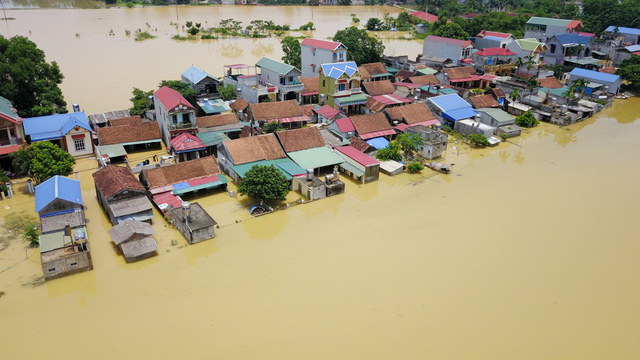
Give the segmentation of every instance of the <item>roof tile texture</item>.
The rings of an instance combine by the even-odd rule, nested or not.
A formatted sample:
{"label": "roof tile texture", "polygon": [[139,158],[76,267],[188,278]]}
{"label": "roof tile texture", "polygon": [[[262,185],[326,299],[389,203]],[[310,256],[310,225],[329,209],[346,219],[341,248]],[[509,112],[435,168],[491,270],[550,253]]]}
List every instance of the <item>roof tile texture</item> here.
{"label": "roof tile texture", "polygon": [[214,127],[226,125],[235,124],[239,122],[236,114],[232,113],[228,113],[224,114],[214,115],[209,116],[205,116],[196,118],[196,123],[197,127],[202,128]]}
{"label": "roof tile texture", "polygon": [[233,140],[228,140],[223,143],[226,148],[229,155],[235,165],[264,160],[273,160],[286,157],[286,156],[274,134],[265,134],[256,136],[241,138]]}
{"label": "roof tile texture", "polygon": [[424,102],[423,102],[400,106],[388,108],[384,111],[388,114],[392,121],[399,121],[403,120],[409,125],[425,121],[432,120],[436,118]]}
{"label": "roof tile texture", "polygon": [[286,101],[269,102],[254,104],[250,104],[250,106],[253,116],[256,121],[262,121],[272,119],[277,119],[302,116],[302,112],[296,100],[288,100]]}
{"label": "roof tile texture", "polygon": [[107,145],[143,141],[158,139],[160,138],[160,131],[157,122],[150,122],[148,123],[144,123],[137,125],[119,126],[101,127],[97,129],[97,133],[100,145]]}
{"label": "roof tile texture", "polygon": [[374,114],[353,116],[350,118],[354,126],[359,134],[364,134],[377,131],[388,130],[392,129],[386,117],[383,113],[378,113]]}
{"label": "roof tile texture", "polygon": [[365,89],[370,96],[375,96],[380,95],[391,94],[395,92],[395,88],[389,80],[385,80],[381,81],[376,81],[364,82],[363,85]]}
{"label": "roof tile texture", "polygon": [[325,144],[321,134],[317,127],[308,127],[299,129],[277,132],[276,135],[280,141],[286,152],[294,152],[324,146]]}
{"label": "roof tile texture", "polygon": [[107,199],[112,196],[123,190],[132,190],[145,191],[145,189],[132,172],[130,168],[126,167],[109,165],[92,174],[97,188],[102,194]]}
{"label": "roof tile texture", "polygon": [[207,156],[199,159],[187,161],[172,165],[157,168],[149,170],[143,170],[151,188],[161,187],[193,179],[220,174],[215,158],[211,156]]}

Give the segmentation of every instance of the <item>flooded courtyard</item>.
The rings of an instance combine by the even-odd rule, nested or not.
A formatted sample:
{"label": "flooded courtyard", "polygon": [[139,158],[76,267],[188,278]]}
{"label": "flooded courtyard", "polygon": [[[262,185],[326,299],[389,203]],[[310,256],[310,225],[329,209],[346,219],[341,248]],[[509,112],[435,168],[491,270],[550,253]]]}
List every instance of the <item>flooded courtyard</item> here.
{"label": "flooded courtyard", "polygon": [[[191,246],[156,213],[154,226],[159,246],[158,257],[127,265],[106,234],[110,224],[97,202],[90,174],[96,163],[84,159],[76,165],[82,185],[95,270],[37,285],[32,282],[42,275],[37,252],[30,250],[25,261],[25,243],[14,240],[0,255],[0,316],[3,332],[2,358],[41,358],[47,356],[78,358],[197,358],[334,359],[443,358],[529,358],[632,359],[640,356],[636,340],[639,334],[640,249],[635,222],[640,210],[637,179],[640,174],[640,99],[623,100],[591,119],[565,129],[543,124],[510,143],[480,151],[451,142],[446,159],[456,164],[451,175],[437,175],[425,169],[422,175],[381,176],[380,181],[363,186],[347,180],[347,193],[256,218],[249,218],[246,199],[229,197],[225,192],[204,193],[195,199],[221,224],[215,239]],[[34,212],[33,196],[21,194],[1,202],[0,217],[21,210]]]}

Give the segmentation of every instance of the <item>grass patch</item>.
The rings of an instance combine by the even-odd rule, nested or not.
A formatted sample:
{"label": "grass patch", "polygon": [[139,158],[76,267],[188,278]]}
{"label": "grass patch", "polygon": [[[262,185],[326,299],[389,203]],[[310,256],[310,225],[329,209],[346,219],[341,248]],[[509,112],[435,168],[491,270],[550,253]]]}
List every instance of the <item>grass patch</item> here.
{"label": "grass patch", "polygon": [[144,32],[140,32],[136,34],[135,39],[135,41],[142,41],[155,38],[157,37],[145,31]]}

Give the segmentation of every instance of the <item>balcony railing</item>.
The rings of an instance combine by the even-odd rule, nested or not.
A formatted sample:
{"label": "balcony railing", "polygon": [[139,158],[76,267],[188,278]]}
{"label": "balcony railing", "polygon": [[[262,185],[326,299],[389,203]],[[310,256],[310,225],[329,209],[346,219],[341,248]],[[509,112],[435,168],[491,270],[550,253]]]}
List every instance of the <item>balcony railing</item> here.
{"label": "balcony railing", "polygon": [[196,123],[186,122],[185,123],[177,124],[170,124],[169,126],[169,130],[171,131],[178,130],[182,130],[187,129],[196,128]]}
{"label": "balcony railing", "polygon": [[304,84],[300,83],[301,84],[283,84],[279,85],[280,89],[284,92],[296,91],[300,91],[304,90]]}

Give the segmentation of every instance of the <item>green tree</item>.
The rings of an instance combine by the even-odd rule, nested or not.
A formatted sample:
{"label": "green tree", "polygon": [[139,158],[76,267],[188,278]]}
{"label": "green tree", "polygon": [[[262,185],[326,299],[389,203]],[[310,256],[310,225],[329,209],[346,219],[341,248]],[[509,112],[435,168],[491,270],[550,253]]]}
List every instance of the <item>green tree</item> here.
{"label": "green tree", "polygon": [[56,62],[47,63],[45,59],[45,53],[37,47],[35,43],[25,37],[17,36],[8,39],[0,35],[0,94],[4,97],[11,100],[21,117],[29,117],[49,115],[56,113],[67,113],[66,103],[59,85],[64,78]]}
{"label": "green tree", "polygon": [[190,35],[194,36],[198,34],[199,30],[198,28],[194,27],[190,27],[187,31]]}
{"label": "green tree", "polygon": [[440,26],[435,29],[434,34],[435,35],[443,37],[463,40],[467,40],[469,38],[469,34],[459,25],[456,23],[447,23]]}
{"label": "green tree", "polygon": [[587,80],[583,78],[579,78],[572,83],[572,86],[579,92],[581,96],[584,96],[584,94],[588,85],[590,82]]}
{"label": "green tree", "polygon": [[352,1],[353,0],[338,0],[338,5],[342,5],[345,6],[351,5]]}
{"label": "green tree", "polygon": [[149,96],[154,95],[152,90],[146,92],[138,88],[134,88],[132,92],[133,96],[130,100],[134,106],[129,109],[131,115],[134,116],[140,115],[144,115],[146,111],[152,108],[152,106],[149,100]]}
{"label": "green tree", "polygon": [[283,62],[292,66],[296,67],[297,69],[301,69],[301,47],[300,43],[298,39],[291,36],[285,36],[281,41],[282,48],[284,55],[282,58]]}
{"label": "green tree", "polygon": [[620,75],[623,79],[629,82],[628,86],[630,90],[636,91],[640,91],[640,56],[631,55],[631,57],[622,61],[620,68],[616,72],[616,74]]}
{"label": "green tree", "polygon": [[489,143],[487,137],[483,135],[479,134],[472,133],[467,136],[467,138],[471,144],[477,147],[485,147],[489,145]]}
{"label": "green tree", "polygon": [[519,101],[521,98],[521,96],[518,90],[514,88],[509,95],[510,99],[514,102]]}
{"label": "green tree", "polygon": [[424,167],[420,162],[416,161],[411,163],[410,163],[407,168],[408,172],[413,173],[417,173],[421,172],[424,168]]}
{"label": "green tree", "polygon": [[423,139],[417,134],[405,134],[398,135],[396,139],[397,144],[399,145],[406,159],[407,158],[413,158],[414,152],[418,150],[420,145],[424,143]]}
{"label": "green tree", "polygon": [[196,103],[196,93],[194,89],[190,85],[183,82],[179,80],[162,80],[158,87],[166,86],[173,89],[177,91],[192,105]]}
{"label": "green tree", "polygon": [[334,41],[340,42],[346,46],[349,50],[347,54],[349,59],[352,60],[358,64],[363,64],[377,62],[381,61],[385,47],[381,41],[368,35],[365,29],[358,29],[355,27],[351,27],[337,31],[333,38]]}
{"label": "green tree", "polygon": [[0,170],[0,190],[3,191],[7,191],[8,189],[6,183],[10,182],[10,179],[5,170],[1,169]]}
{"label": "green tree", "polygon": [[224,85],[219,88],[221,99],[225,101],[229,101],[237,99],[237,94],[236,89],[233,85],[229,84]]}
{"label": "green tree", "polygon": [[282,123],[279,121],[272,121],[274,122],[269,122],[264,125],[262,129],[263,134],[264,133],[273,133],[284,130]]}
{"label": "green tree", "polygon": [[537,126],[539,123],[538,119],[530,112],[532,111],[528,111],[517,117],[515,119],[515,123],[516,125],[529,128]]}
{"label": "green tree", "polygon": [[365,26],[367,30],[372,31],[377,31],[384,30],[385,26],[381,19],[375,18],[369,18]]}
{"label": "green tree", "polygon": [[18,155],[19,161],[21,162],[28,158],[29,166],[26,175],[34,179],[36,183],[40,183],[56,175],[66,176],[72,173],[75,161],[72,155],[66,152],[56,145],[48,141],[40,141],[42,142],[32,143],[23,153]]}
{"label": "green tree", "polygon": [[277,168],[272,165],[267,166],[263,165],[254,165],[250,170],[246,172],[239,185],[239,193],[266,202],[271,201],[284,200],[289,191],[289,184],[286,178]]}
{"label": "green tree", "polygon": [[402,161],[402,155],[400,152],[400,147],[396,142],[392,142],[385,148],[378,150],[377,155],[376,153],[376,158],[382,161],[386,161],[390,160],[397,161]]}

